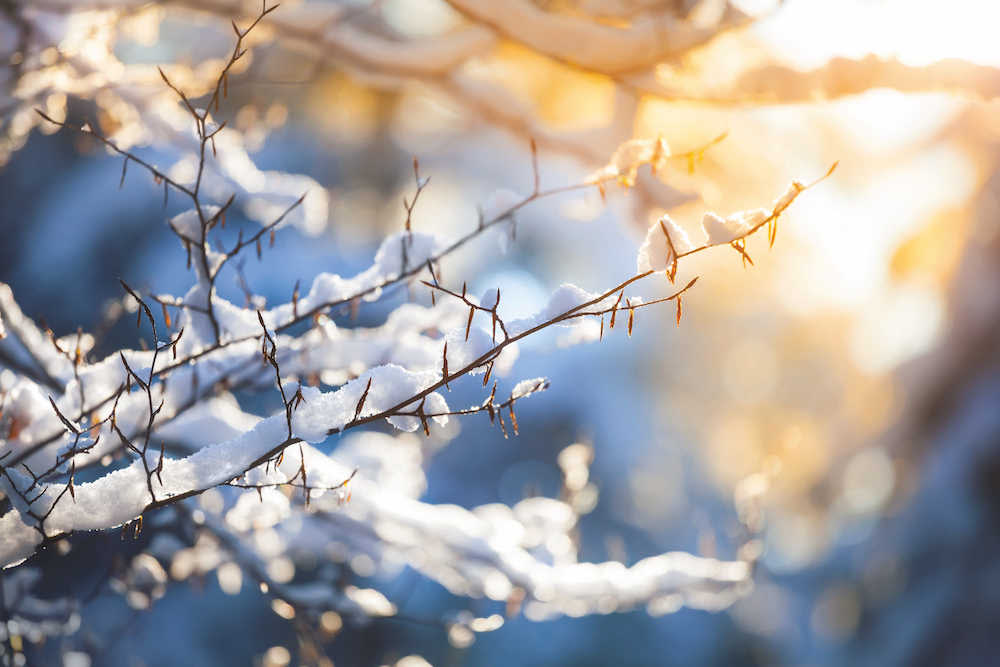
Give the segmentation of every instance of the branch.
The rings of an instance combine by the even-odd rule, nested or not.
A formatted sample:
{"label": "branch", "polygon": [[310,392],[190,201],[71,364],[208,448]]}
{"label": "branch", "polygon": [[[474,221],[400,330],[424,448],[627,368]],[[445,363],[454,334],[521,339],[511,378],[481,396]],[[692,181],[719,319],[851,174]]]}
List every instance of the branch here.
{"label": "branch", "polygon": [[645,83],[641,77],[631,82],[646,93],[669,99],[728,105],[751,104],[787,104],[831,100],[880,88],[888,88],[911,93],[939,91],[954,92],[987,100],[1000,96],[1000,70],[994,67],[974,64],[958,59],[948,59],[922,66],[909,66],[896,60],[870,55],[860,59],[836,57],[820,67],[806,72],[780,65],[768,65],[744,72],[731,83],[707,87],[702,77],[688,84],[678,83],[676,78],[655,77],[655,82]]}
{"label": "branch", "polygon": [[507,38],[519,42],[540,53],[590,70],[607,74],[618,74],[645,68],[675,57],[705,43],[719,33],[718,27],[701,28],[663,11],[639,19],[626,28],[613,27],[582,18],[550,12],[527,0],[508,0],[499,3],[488,0],[448,0],[450,5],[474,21],[489,26]]}

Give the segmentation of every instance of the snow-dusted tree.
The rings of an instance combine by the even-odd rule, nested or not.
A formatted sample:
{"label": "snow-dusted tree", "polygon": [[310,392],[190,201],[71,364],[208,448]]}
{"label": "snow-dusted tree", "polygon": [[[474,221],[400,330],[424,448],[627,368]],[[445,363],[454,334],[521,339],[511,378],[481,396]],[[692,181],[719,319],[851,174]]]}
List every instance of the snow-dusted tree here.
{"label": "snow-dusted tree", "polygon": [[[0,459],[3,644],[6,659],[22,663],[28,646],[50,635],[77,635],[79,598],[35,594],[45,571],[37,562],[39,550],[64,550],[73,532],[118,529],[124,538],[154,532],[146,549],[98,580],[99,587],[109,578],[135,608],[147,607],[173,579],[216,571],[223,589],[239,589],[243,576],[258,583],[280,617],[298,619],[301,663],[321,663],[323,643],[341,624],[397,613],[385,593],[344,583],[337,564],[348,562],[369,575],[408,565],[459,595],[507,602],[507,612],[537,619],[647,607],[654,614],[686,606],[722,609],[749,587],[756,555],[754,499],[761,481],[753,479],[736,495],[747,532],[745,548],[730,562],[674,551],[626,564],[578,562],[573,530],[587,503],[589,447],[572,444],[560,454],[564,495],[467,509],[418,501],[424,483],[421,438],[435,438],[438,448],[455,433],[443,428],[451,420],[481,413],[512,437],[531,424],[517,422],[516,404],[550,386],[547,378],[522,379],[501,390],[516,361],[518,345],[550,327],[566,327],[571,345],[599,340],[616,329],[630,336],[639,310],[669,303],[681,324],[681,302],[697,279],[674,283],[685,257],[725,245],[751,263],[745,239],[763,229],[774,240],[780,216],[810,184],[794,182],[766,208],[703,217],[703,238],[692,239],[665,214],[655,219],[638,251],[636,267],[620,266],[622,279],[595,294],[566,283],[553,291],[546,307],[529,317],[506,317],[503,289],[472,296],[461,276],[442,275],[442,263],[488,231],[515,238],[515,214],[541,199],[565,192],[640,187],[648,200],[664,187],[655,177],[674,161],[694,165],[716,140],[677,153],[662,139],[620,141],[618,126],[587,135],[557,135],[531,123],[515,106],[466,79],[459,65],[492,48],[500,33],[558,60],[613,76],[625,87],[638,85],[635,72],[703,43],[746,18],[731,8],[701,28],[682,1],[653,10],[641,2],[590,3],[635,19],[628,30],[613,29],[582,18],[548,13],[529,2],[455,2],[451,4],[471,20],[467,28],[433,40],[396,41],[384,25],[365,23],[354,6],[265,6],[246,20],[238,3],[192,3],[191,11],[234,20],[235,43],[227,58],[200,68],[124,66],[114,53],[112,35],[125,21],[152,11],[137,3],[102,3],[93,11],[57,2],[5,5],[1,27],[7,60],[4,157],[21,146],[31,128],[80,133],[121,158],[121,183],[150,178],[162,188],[164,205],[181,199],[187,209],[167,222],[184,250],[194,284],[181,296],[147,293],[122,282],[124,307],[134,314],[148,345],[94,358],[95,337],[83,331],[58,338],[23,315],[10,288],[0,284]],[[244,306],[220,297],[216,280],[248,253],[266,261],[277,234],[290,225],[312,234],[326,226],[329,204],[324,188],[308,177],[258,170],[249,156],[246,133],[216,121],[260,34],[387,84],[416,79],[501,126],[532,136],[529,195],[498,190],[459,237],[447,238],[421,230],[413,214],[429,181],[416,160],[399,230],[385,238],[368,268],[350,277],[324,273],[275,306],[248,292]],[[579,183],[543,185],[535,139],[542,146],[608,164]],[[333,321],[408,286],[413,297],[373,328],[339,326]],[[504,623],[499,614],[479,618],[464,612],[440,620],[457,646]],[[107,128],[66,122],[66,96],[97,99]],[[279,410],[255,415],[234,398],[255,391],[280,396]],[[467,408],[447,399],[451,385],[481,381],[483,401]],[[255,229],[226,227],[227,213],[237,210],[261,224]],[[146,146],[176,157],[169,168],[154,164]],[[66,653],[87,653],[101,648],[71,637]],[[334,434],[345,434],[331,455],[316,447]],[[660,296],[643,298],[631,292],[646,285]],[[303,576],[299,563],[320,561]]]}

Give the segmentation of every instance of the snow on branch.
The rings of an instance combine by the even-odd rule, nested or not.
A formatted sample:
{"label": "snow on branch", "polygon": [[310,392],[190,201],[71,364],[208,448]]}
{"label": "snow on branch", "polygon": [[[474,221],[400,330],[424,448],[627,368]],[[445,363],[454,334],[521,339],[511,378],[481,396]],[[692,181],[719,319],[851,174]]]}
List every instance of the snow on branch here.
{"label": "snow on branch", "polygon": [[648,85],[636,82],[646,93],[665,97],[721,105],[813,102],[860,94],[873,89],[888,88],[904,92],[954,92],[987,100],[1000,96],[1000,71],[995,67],[977,64],[957,59],[948,59],[921,66],[908,65],[898,60],[869,55],[859,59],[835,57],[819,67],[805,71],[778,64],[769,64],[742,72],[732,81],[716,85],[706,85],[702,80],[690,83],[678,83],[672,79],[657,77],[655,82]]}
{"label": "snow on branch", "polygon": [[[526,499],[511,507],[494,504],[468,510],[450,505],[431,505],[407,496],[361,472],[351,482],[351,501],[345,504],[343,494],[326,494],[312,498],[313,511],[299,527],[275,523],[290,548],[308,535],[313,547],[334,553],[366,554],[381,568],[391,570],[403,563],[413,566],[458,595],[488,598],[525,606],[527,617],[537,620],[554,616],[623,611],[643,604],[660,613],[685,605],[712,610],[726,606],[749,585],[749,563],[738,561],[726,562],[673,551],[645,559],[629,567],[619,563],[579,563],[570,536],[580,515],[564,501],[540,497]],[[291,449],[280,467],[282,475],[294,475],[305,457],[307,468],[323,483],[344,478],[352,472],[345,464],[308,446]],[[256,496],[244,496],[224,516],[229,530],[244,534],[271,529],[272,520],[254,525],[245,521],[243,506],[261,506]],[[388,445],[397,456],[395,442],[364,433],[347,442],[347,449],[358,450],[363,445],[375,452]],[[291,511],[286,501],[274,496],[262,502],[280,504],[278,517]],[[371,540],[373,530],[380,538]]]}
{"label": "snow on branch", "polygon": [[[287,446],[303,441],[320,442],[329,435],[383,418],[406,432],[422,427],[429,434],[428,420],[444,424],[449,415],[470,413],[451,411],[439,391],[461,376],[486,368],[487,375],[504,350],[532,334],[554,325],[572,324],[579,318],[601,317],[609,316],[612,329],[620,310],[631,332],[635,309],[655,303],[677,300],[693,285],[694,281],[668,297],[647,303],[634,296],[623,300],[624,289],[654,273],[651,267],[601,294],[591,294],[567,284],[555,292],[547,306],[534,315],[506,323],[498,313],[501,292],[485,306],[436,283],[424,283],[469,308],[468,322],[443,338],[441,366],[433,369],[411,370],[391,364],[377,366],[332,392],[300,386],[292,399],[285,395],[275,339],[269,334],[263,312],[255,314],[263,330],[265,360],[274,367],[286,413],[263,419],[248,431],[223,443],[207,446],[179,461],[148,450],[153,424],[168,399],[161,383],[155,385],[157,356],[170,350],[174,355],[185,331],[130,363],[124,353],[119,353],[124,379],[120,370],[109,384],[122,383],[110,413],[97,424],[112,430],[139,460],[92,483],[74,485],[72,470],[67,484],[44,484],[43,479],[80,453],[80,436],[91,429],[76,427],[50,398],[56,418],[73,439],[69,455],[41,475],[4,466],[0,483],[16,507],[1,519],[7,527],[0,557],[7,565],[29,556],[43,540],[76,530],[93,530],[121,525],[152,509],[228,482],[282,454]],[[707,243],[697,248],[672,252],[672,264],[685,255],[721,243],[734,244],[776,219],[807,186],[795,183],[776,202],[770,215],[754,215],[754,224],[739,228],[739,235],[714,238],[710,229]],[[376,256],[375,272],[401,273],[405,267],[396,250],[408,243],[409,231],[386,242]],[[493,416],[507,406],[516,432],[513,402],[533,392],[524,384],[517,386],[507,404],[494,405],[495,387],[484,408]],[[134,432],[126,435],[118,409],[123,397],[132,409],[130,425]],[[478,327],[471,337],[473,319],[477,311],[489,315],[492,333]],[[123,283],[129,294],[138,301],[156,336],[156,321],[143,299]],[[421,263],[434,246],[423,240],[417,243]],[[36,388],[33,404],[37,412],[47,407]],[[141,403],[146,405],[146,421],[137,418]],[[154,408],[154,387],[159,387],[159,405]],[[28,429],[39,415],[27,414]],[[11,459],[11,464],[23,461],[24,455]],[[220,348],[231,353],[235,345]],[[141,448],[132,442],[141,436]],[[646,245],[639,257],[648,256]],[[106,360],[98,367],[110,369]],[[139,391],[129,391],[133,381]]]}
{"label": "snow on branch", "polygon": [[674,57],[708,41],[718,33],[718,27],[698,27],[676,16],[668,8],[641,18],[626,28],[614,27],[583,18],[550,12],[526,0],[509,0],[500,4],[484,0],[448,0],[453,7],[477,22],[495,29],[506,37],[523,43],[533,49],[557,59],[597,71],[614,74],[643,68]]}
{"label": "snow on branch", "polygon": [[[405,199],[402,228],[383,239],[368,267],[349,277],[323,271],[307,287],[296,283],[287,301],[270,306],[248,294],[245,307],[226,300],[216,290],[220,273],[250,254],[265,262],[276,235],[291,225],[311,234],[326,225],[327,194],[313,180],[257,171],[240,134],[213,119],[245,62],[251,31],[276,19],[266,1],[252,18],[233,22],[234,44],[209,81],[189,82],[167,67],[156,74],[168,97],[145,99],[136,91],[107,87],[142,118],[140,137],[71,123],[46,105],[31,121],[87,136],[122,161],[120,185],[140,174],[186,205],[166,223],[184,250],[192,284],[184,295],[150,294],[121,281],[123,310],[134,312],[144,345],[96,358],[97,336],[81,331],[59,338],[24,315],[7,285],[0,285],[0,565],[8,569],[29,560],[3,582],[5,592],[32,584],[33,554],[73,533],[121,528],[123,536],[175,515],[192,543],[174,545],[160,525],[149,551],[133,561],[121,584],[146,606],[166,582],[162,559],[176,580],[232,562],[254,576],[282,610],[317,616],[330,609],[362,619],[399,613],[385,594],[336,582],[324,571],[305,584],[284,575],[303,551],[371,564],[368,575],[408,565],[457,594],[500,601],[534,619],[645,608],[663,614],[683,606],[722,609],[751,586],[752,548],[730,562],[670,551],[633,563],[581,563],[573,540],[579,518],[596,504],[597,489],[588,479],[593,452],[582,445],[569,446],[558,459],[565,478],[561,500],[539,497],[469,509],[423,502],[425,452],[454,438],[451,419],[486,419],[508,438],[531,426],[517,416],[518,403],[559,385],[559,378],[531,378],[506,386],[521,347],[549,328],[569,328],[569,344],[601,339],[617,326],[632,336],[638,310],[672,302],[679,325],[683,300],[698,279],[688,278],[656,298],[633,293],[661,271],[674,283],[681,259],[717,245],[730,245],[749,263],[745,239],[765,227],[773,244],[779,217],[798,196],[833,173],[807,184],[795,182],[766,209],[704,217],[704,240],[694,241],[666,215],[649,229],[632,267],[624,267],[617,283],[594,292],[563,283],[534,315],[506,317],[510,299],[502,285],[476,299],[463,281],[444,278],[440,264],[492,227],[516,242],[515,214],[536,201],[569,192],[634,186],[641,166],[660,171],[673,159],[693,165],[725,135],[685,152],[673,152],[665,139],[627,141],[616,149],[605,167],[579,182],[543,188],[536,142],[531,141],[531,194],[497,191],[463,233],[451,239],[417,228],[414,211],[430,181],[413,160],[414,194]],[[663,14],[622,29],[590,25],[519,2],[504,6],[462,1],[451,4],[504,35],[519,16],[530,45],[547,29],[590,40],[577,57],[587,67],[611,71],[650,62],[706,38]],[[338,326],[334,320],[406,286],[418,301],[399,305],[376,327]],[[465,33],[430,59],[449,64],[493,43],[482,31]],[[457,634],[494,630],[503,619],[459,616],[442,621]],[[173,168],[161,168],[134,148],[146,142],[178,152]],[[281,407],[255,414],[242,410],[238,395],[267,392]],[[68,55],[79,72],[102,72],[112,54]],[[237,206],[261,223],[251,233],[226,228],[226,217]],[[459,408],[445,397],[461,383],[482,396]],[[350,43],[350,32],[337,20],[322,34]],[[318,449],[332,434],[344,437],[331,455]],[[187,500],[198,496],[214,509],[194,510]],[[301,12],[278,26],[293,32]],[[373,59],[371,43],[354,44]]]}

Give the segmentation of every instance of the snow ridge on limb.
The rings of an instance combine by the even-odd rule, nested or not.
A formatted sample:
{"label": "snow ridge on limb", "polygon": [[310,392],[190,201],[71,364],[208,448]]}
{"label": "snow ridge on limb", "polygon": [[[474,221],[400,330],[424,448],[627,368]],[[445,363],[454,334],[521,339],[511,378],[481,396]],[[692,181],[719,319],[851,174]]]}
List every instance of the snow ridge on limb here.
{"label": "snow ridge on limb", "polygon": [[[427,429],[428,420],[443,424],[452,413],[438,390],[456,378],[485,367],[488,374],[494,362],[504,350],[526,336],[550,326],[572,324],[578,319],[596,317],[610,316],[612,329],[617,316],[627,317],[630,334],[636,308],[679,298],[695,281],[669,297],[648,302],[635,298],[622,299],[626,287],[652,274],[652,268],[597,296],[567,283],[554,293],[547,306],[533,316],[505,323],[497,311],[501,296],[500,291],[482,305],[436,284],[424,283],[470,307],[470,315],[463,340],[455,330],[443,340],[442,363],[440,370],[409,370],[392,364],[377,366],[331,393],[300,386],[293,399],[286,399],[286,414],[267,418],[233,439],[203,449],[183,459],[171,459],[143,451],[139,460],[94,482],[74,486],[71,477],[67,486],[51,485],[38,492],[39,482],[10,469],[3,469],[3,483],[7,494],[22,501],[3,519],[16,539],[4,541],[3,561],[9,564],[29,555],[44,538],[74,530],[112,527],[133,519],[147,509],[197,493],[226,482],[282,453],[287,446],[300,441],[319,442],[331,433],[382,418],[401,430]],[[145,391],[152,406],[152,366],[146,384],[122,356],[127,381],[134,377]],[[476,312],[488,313],[493,321],[493,335],[471,326]],[[272,348],[268,357],[281,381],[276,344],[267,331],[263,313],[257,313]],[[780,197],[770,218],[775,219],[806,186],[795,186],[793,194]],[[512,401],[535,390],[521,383],[510,398],[511,420],[516,428]],[[376,257],[376,265],[401,270],[406,263],[385,258],[388,252]],[[80,434],[70,421],[66,421],[53,400],[52,406],[68,430]],[[486,405],[493,419],[496,410],[491,396]],[[765,217],[745,233],[750,234],[768,221]],[[671,244],[670,227],[660,224]],[[673,263],[683,254],[673,249]],[[406,243],[405,236],[398,236],[400,248]],[[434,248],[433,244],[425,242],[419,247]],[[448,341],[454,346],[449,358]],[[72,497],[64,503],[67,489]],[[502,337],[497,341],[497,324]]]}

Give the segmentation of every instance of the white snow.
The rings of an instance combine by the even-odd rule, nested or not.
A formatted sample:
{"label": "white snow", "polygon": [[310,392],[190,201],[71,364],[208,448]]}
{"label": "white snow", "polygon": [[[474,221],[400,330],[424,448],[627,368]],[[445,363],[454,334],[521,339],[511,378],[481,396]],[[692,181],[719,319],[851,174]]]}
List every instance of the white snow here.
{"label": "white snow", "polygon": [[[283,413],[260,421],[247,431],[224,442],[206,447],[183,459],[165,458],[159,475],[149,480],[158,500],[208,489],[240,476],[255,461],[285,441],[288,436],[285,417]],[[315,443],[324,440],[329,429],[341,427],[353,419],[357,403],[370,376],[373,382],[360,415],[370,415],[389,408],[437,381],[438,375],[432,372],[412,373],[396,365],[375,368],[336,391],[324,393],[312,388],[302,388],[306,401],[300,405],[293,418],[293,435]],[[75,485],[74,497],[63,496],[44,523],[47,534],[83,530],[94,530],[114,527],[138,517],[152,500],[147,487],[146,474],[141,461],[137,460],[127,467],[113,472],[93,482]],[[0,484],[15,502],[15,508],[0,520],[0,563],[7,565],[31,555],[41,535],[29,527],[28,508],[17,493],[12,493],[10,478],[24,491],[31,479],[9,469]],[[61,485],[51,485],[30,507],[38,515],[45,515],[62,489]],[[427,397],[425,407],[427,413],[446,412],[449,406],[436,391]],[[411,417],[393,417],[388,421],[402,430],[416,430],[420,425],[419,419]],[[158,453],[149,452],[149,468],[156,468]],[[444,425],[448,417],[433,417],[436,423]]]}
{"label": "white snow", "polygon": [[[201,240],[201,219],[196,209],[190,209],[175,216],[169,221],[169,225],[179,234],[191,240]],[[210,219],[218,213],[220,207],[212,205],[205,205],[201,207],[202,214],[205,216],[206,221]]]}
{"label": "white snow", "polygon": [[378,298],[380,294],[377,288],[388,280],[398,277],[403,270],[404,248],[406,257],[406,271],[422,267],[442,249],[443,245],[439,238],[431,234],[405,231],[395,233],[384,240],[376,253],[373,265],[352,278],[344,278],[336,274],[322,273],[317,276],[307,294],[298,300],[297,310],[291,302],[265,312],[265,321],[270,328],[290,321],[296,310],[300,313],[308,312],[325,304],[343,301],[363,292],[368,292],[364,299],[371,301]]}
{"label": "white snow", "polygon": [[549,383],[548,379],[543,377],[536,377],[538,378],[526,379],[517,383],[511,392],[511,398],[517,399],[547,388]]}
{"label": "white snow", "polygon": [[[572,284],[564,283],[552,294],[546,306],[531,316],[514,320],[507,323],[508,332],[513,336],[519,335],[539,325],[597,298],[600,295],[592,294]],[[582,320],[575,318],[560,324],[560,326],[573,326]],[[601,304],[595,304],[595,308]]]}
{"label": "white snow", "polygon": [[[637,273],[644,273],[648,271],[662,271],[667,269],[677,256],[692,251],[693,246],[686,232],[675,223],[666,213],[656,222],[649,227],[645,239],[638,252],[637,261]],[[671,244],[668,244],[664,229],[669,235]]]}
{"label": "white snow", "polygon": [[[440,380],[440,373],[433,371],[409,371],[399,366],[390,364],[374,368],[346,384],[337,391],[324,393],[314,388],[303,387],[302,391],[305,398],[293,415],[293,433],[307,442],[320,442],[326,439],[328,430],[342,427],[353,419],[359,401],[371,378],[371,384],[359,417],[366,417],[386,410],[413,396]],[[448,408],[444,398],[435,391],[426,397],[424,409],[427,413],[446,412]],[[413,431],[421,426],[417,417],[390,417],[389,422],[400,430]],[[447,416],[433,418],[440,426],[447,423]],[[416,401],[405,409],[416,409],[420,401]]]}
{"label": "white snow", "polygon": [[800,193],[804,190],[805,186],[798,181],[792,181],[782,195],[775,199],[772,205],[772,209],[778,213],[788,207]]}
{"label": "white snow", "polygon": [[596,182],[621,176],[629,176],[633,177],[638,167],[644,164],[650,163],[656,168],[661,168],[665,160],[671,155],[671,151],[666,141],[662,137],[657,139],[631,139],[621,144],[616,150],[608,164],[590,176],[587,181]]}
{"label": "white snow", "polygon": [[768,218],[770,214],[762,209],[753,209],[732,214],[724,219],[712,212],[706,212],[702,222],[702,226],[707,237],[707,245],[714,245],[726,244],[744,237]]}

